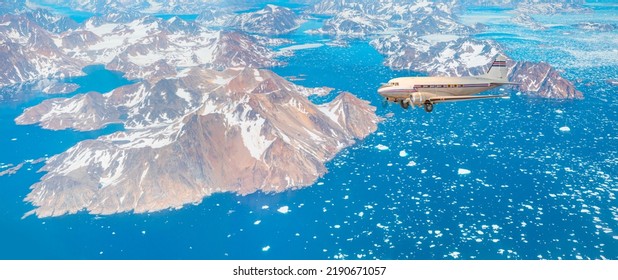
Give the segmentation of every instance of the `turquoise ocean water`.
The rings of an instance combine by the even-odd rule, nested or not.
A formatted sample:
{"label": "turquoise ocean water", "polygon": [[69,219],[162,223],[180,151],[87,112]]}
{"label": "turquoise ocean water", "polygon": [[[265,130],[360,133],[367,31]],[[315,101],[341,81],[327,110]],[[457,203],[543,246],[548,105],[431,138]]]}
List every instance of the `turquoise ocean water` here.
{"label": "turquoise ocean water", "polygon": [[[283,58],[287,65],[272,70],[282,76],[303,77],[297,83],[306,86],[326,86],[335,88],[334,94],[314,101],[327,101],[340,91],[350,91],[378,107],[378,114],[394,113],[372,135],[345,150],[327,165],[329,172],[311,187],[274,194],[258,193],[242,196],[226,193],[205,198],[201,204],[147,214],[126,213],[107,216],[96,216],[83,213],[53,218],[20,217],[33,207],[22,200],[42,174],[36,172],[43,164],[26,165],[15,175],[0,177],[0,259],[374,259],[453,259],[618,258],[617,153],[616,87],[608,84],[605,79],[618,77],[618,66],[591,67],[583,60],[566,69],[565,75],[574,79],[587,98],[573,101],[554,101],[527,97],[508,90],[511,98],[452,104],[439,104],[430,115],[419,109],[404,111],[396,105],[383,108],[375,91],[379,84],[399,75],[419,75],[407,71],[395,72],[382,65],[382,56],[364,41],[352,41],[348,47],[321,47],[296,51],[295,56]],[[60,153],[81,140],[94,138],[123,128],[112,126],[94,132],[48,131],[35,126],[16,126],[13,121],[24,109],[50,97],[36,94],[32,99],[0,103],[0,165],[14,164]],[[80,91],[97,90],[103,92],[130,82],[117,73],[95,67],[88,69],[88,77],[73,81],[83,86]],[[525,37],[497,24],[484,35],[505,43],[514,40],[521,44],[511,52],[524,53],[518,48],[534,48]],[[308,22],[300,31],[286,37],[295,40],[295,44],[326,42],[332,38],[306,35],[302,31],[320,22]],[[276,211],[285,205],[291,210],[285,214]],[[493,34],[510,34],[503,41]],[[569,132],[560,131],[565,126],[570,128]]]}

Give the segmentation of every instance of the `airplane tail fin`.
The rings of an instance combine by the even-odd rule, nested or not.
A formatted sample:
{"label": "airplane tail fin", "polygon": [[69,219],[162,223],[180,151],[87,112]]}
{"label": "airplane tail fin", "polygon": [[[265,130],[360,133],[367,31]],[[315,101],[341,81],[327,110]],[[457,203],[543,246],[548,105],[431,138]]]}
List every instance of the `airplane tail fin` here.
{"label": "airplane tail fin", "polygon": [[503,54],[499,54],[495,59],[486,74],[482,75],[485,77],[498,80],[502,80],[507,81],[507,73],[508,71],[506,63],[506,58]]}

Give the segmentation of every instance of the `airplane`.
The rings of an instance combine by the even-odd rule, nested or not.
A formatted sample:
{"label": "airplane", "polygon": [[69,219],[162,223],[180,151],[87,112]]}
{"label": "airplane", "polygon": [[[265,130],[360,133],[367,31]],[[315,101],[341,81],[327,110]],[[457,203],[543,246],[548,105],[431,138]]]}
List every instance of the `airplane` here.
{"label": "airplane", "polygon": [[416,106],[423,106],[426,112],[432,112],[435,103],[506,97],[507,95],[481,95],[475,96],[475,94],[504,85],[518,85],[507,80],[507,76],[506,57],[500,53],[495,59],[486,73],[478,76],[458,77],[403,77],[392,79],[387,83],[379,87],[378,92],[380,95],[386,98],[386,102],[392,102],[399,103],[403,109],[408,109],[409,105]]}

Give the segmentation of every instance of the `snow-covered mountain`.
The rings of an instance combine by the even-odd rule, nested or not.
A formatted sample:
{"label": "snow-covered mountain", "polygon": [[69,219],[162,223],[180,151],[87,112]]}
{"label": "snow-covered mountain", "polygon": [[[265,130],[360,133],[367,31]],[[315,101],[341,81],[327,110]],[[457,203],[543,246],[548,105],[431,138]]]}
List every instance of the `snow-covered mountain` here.
{"label": "snow-covered mountain", "polygon": [[453,35],[439,35],[435,34],[418,37],[399,34],[383,38],[373,39],[370,44],[381,53],[386,56],[384,64],[395,69],[408,69],[419,72],[423,72],[435,75],[466,75],[477,74],[483,71],[484,67],[491,62],[496,55],[500,52],[500,48],[494,41],[479,40]]}
{"label": "snow-covered mountain", "polygon": [[460,0],[459,3],[463,6],[496,6],[513,8],[520,4],[527,5],[531,5],[538,4],[542,5],[547,4],[557,4],[562,5],[581,6],[587,2],[584,0]]}
{"label": "snow-covered mountain", "polygon": [[3,69],[0,73],[0,86],[15,84],[49,78],[59,78],[70,76],[83,75],[81,68],[87,64],[66,54],[63,49],[59,48],[55,43],[56,35],[42,28],[24,15],[13,15],[8,14],[0,16],[0,68]]}
{"label": "snow-covered mountain", "polygon": [[351,0],[322,0],[312,6],[307,12],[314,14],[329,15],[334,15],[345,10],[353,10],[358,11],[365,14],[374,14],[375,10],[374,8],[375,4],[371,3],[366,3],[370,6],[365,6],[365,3],[359,1]]}
{"label": "snow-covered mountain", "polygon": [[[208,10],[220,8],[233,9],[237,11],[250,9],[265,2],[266,1],[248,0],[203,0],[199,1],[191,0],[29,0],[27,6],[34,7],[42,6],[51,7],[62,7],[70,10],[87,12],[97,14],[103,14],[117,12],[140,12],[148,14],[199,14]],[[22,2],[22,7],[25,0],[2,0],[12,2]],[[0,8],[2,7],[0,2]]]}
{"label": "snow-covered mountain", "polygon": [[194,14],[198,11],[204,10],[215,5],[228,2],[227,0],[211,0],[205,1],[183,0],[94,0],[73,0],[69,1],[63,0],[36,0],[29,4],[36,7],[37,4],[43,4],[46,6],[52,6],[65,7],[77,11],[83,11],[98,14],[103,14],[124,11],[139,11],[144,13],[175,14]]}
{"label": "snow-covered mountain", "polygon": [[251,37],[241,33],[224,31],[215,31],[199,28],[176,17],[167,20],[146,16],[125,24],[107,23],[99,24],[89,21],[85,22],[84,27],[77,30],[91,35],[94,40],[85,41],[68,51],[73,57],[95,63],[116,65],[112,69],[124,71],[130,77],[138,77],[141,68],[148,67],[161,60],[175,67],[187,67],[201,65],[223,68],[231,66],[254,66],[259,67],[274,65],[274,53],[259,44]]}
{"label": "snow-covered mountain", "polygon": [[242,66],[265,67],[278,64],[274,61],[275,53],[260,44],[257,40],[243,33],[226,31],[215,31],[198,28],[176,17],[166,20],[146,16],[125,24],[106,23],[101,25],[95,25],[90,22],[86,22],[83,29],[77,30],[94,34],[99,40],[84,43],[80,47],[71,50],[74,57],[85,60],[108,65],[108,68],[125,72],[128,77],[134,78],[143,76],[143,70],[161,61],[174,67],[187,67],[199,65],[217,68],[235,67]]}
{"label": "snow-covered mountain", "polygon": [[341,12],[347,10],[352,10],[363,14],[375,16],[383,15],[383,19],[392,21],[413,19],[414,15],[431,13],[439,10],[447,13],[451,13],[452,9],[457,6],[457,1],[439,1],[417,0],[409,1],[387,0],[374,1],[356,0],[322,0],[312,6],[308,11],[309,13],[327,15],[336,15]]}
{"label": "snow-covered mountain", "polygon": [[533,18],[530,15],[521,13],[517,13],[515,16],[510,19],[511,22],[521,26],[523,26],[533,30],[544,30],[548,28],[538,22]]}
{"label": "snow-covered mountain", "polygon": [[301,20],[297,14],[289,8],[268,4],[263,9],[253,12],[239,14],[235,17],[234,17],[229,25],[234,26],[246,32],[272,35],[288,33],[296,29],[300,26]]}
{"label": "snow-covered mountain", "polygon": [[67,17],[53,14],[47,10],[43,9],[35,9],[23,13],[22,15],[38,25],[43,28],[54,33],[61,33],[78,27],[78,24],[73,20]]}
{"label": "snow-covered mountain", "polygon": [[117,11],[119,12],[114,12],[101,14],[93,16],[88,19],[89,24],[97,26],[108,23],[115,23],[119,24],[122,23],[128,23],[138,19],[147,16],[141,12],[135,11]]}
{"label": "snow-covered mountain", "polygon": [[239,66],[262,67],[277,65],[274,52],[262,44],[265,40],[259,40],[242,32],[205,29],[193,22],[188,22],[176,17],[165,20],[149,16],[136,17],[135,13],[117,13],[91,18],[78,27],[58,34],[45,30],[30,19],[31,15],[27,13],[18,16],[4,15],[0,17],[0,41],[4,42],[0,47],[0,58],[4,58],[7,71],[0,72],[0,86],[48,78],[82,75],[81,68],[91,64],[104,64],[108,69],[124,71],[128,78],[144,78],[153,72],[158,67],[166,65],[173,69],[198,65],[220,69]]}
{"label": "snow-covered mountain", "polygon": [[508,76],[508,80],[518,84],[516,89],[529,95],[547,98],[566,99],[583,98],[583,94],[568,80],[562,77],[559,71],[545,62],[535,63],[527,61],[523,62],[518,62],[508,61],[509,72]]}
{"label": "snow-covered mountain", "polygon": [[201,11],[195,20],[197,22],[204,26],[212,27],[213,26],[223,26],[234,19],[237,15],[230,10],[217,7],[213,7],[213,8]]}
{"label": "snow-covered mountain", "polygon": [[359,1],[325,0],[313,5],[312,12],[320,14],[333,15],[333,17],[325,21],[323,26],[317,29],[306,31],[309,33],[326,34],[347,37],[364,37],[386,33],[392,33],[398,30],[404,29],[408,31],[408,35],[422,35],[438,33],[455,34],[467,34],[473,31],[473,28],[464,25],[456,21],[456,17],[452,13],[453,6],[443,3],[438,3],[422,0],[404,3],[389,0],[373,2]]}
{"label": "snow-covered mountain", "polygon": [[[547,3],[542,3],[535,1],[528,1],[520,3],[516,6],[516,11],[520,13],[529,14],[535,14],[550,15],[560,13],[588,13],[593,11],[588,8],[584,7],[579,3],[567,3],[564,1],[543,1]],[[584,2],[582,1],[572,1],[575,2]]]}
{"label": "snow-covered mountain", "polygon": [[373,16],[354,10],[344,10],[333,17],[325,21],[322,27],[314,30],[308,30],[307,33],[314,34],[325,34],[348,37],[363,37],[383,33],[389,27],[388,22],[377,16]]}
{"label": "snow-covered mountain", "polygon": [[152,83],[148,81],[122,87],[104,95],[90,94],[78,95],[69,99],[52,99],[27,110],[16,120],[20,123],[38,123],[50,129],[72,128],[82,130],[96,129],[108,123],[123,123],[126,130],[92,140],[82,141],[65,152],[50,158],[42,170],[47,172],[39,183],[35,184],[26,199],[37,207],[33,212],[40,217],[54,216],[86,210],[92,213],[108,214],[127,211],[144,212],[179,207],[188,203],[197,203],[210,194],[229,191],[245,194],[260,190],[268,192],[309,185],[326,172],[324,163],[345,147],[375,130],[380,119],[374,113],[375,108],[348,93],[343,93],[329,103],[317,106],[307,100],[306,94],[312,90],[295,85],[269,71],[249,68],[229,69],[221,72],[194,67],[185,70],[175,76]]}
{"label": "snow-covered mountain", "polygon": [[478,27],[471,27],[460,23],[451,15],[438,12],[424,15],[419,15],[415,18],[406,22],[406,24],[401,32],[406,35],[411,36],[421,36],[434,34],[449,35],[469,35],[478,30]]}

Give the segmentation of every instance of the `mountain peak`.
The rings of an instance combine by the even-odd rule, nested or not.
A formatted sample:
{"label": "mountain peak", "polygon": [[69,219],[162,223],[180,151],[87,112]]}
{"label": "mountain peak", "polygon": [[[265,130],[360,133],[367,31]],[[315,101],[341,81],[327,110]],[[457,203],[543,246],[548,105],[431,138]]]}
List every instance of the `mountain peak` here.
{"label": "mountain peak", "polygon": [[245,13],[237,15],[234,19],[231,20],[231,25],[235,26],[244,31],[254,33],[274,35],[275,34],[283,34],[288,33],[296,29],[300,26],[301,20],[291,9],[270,4],[268,4],[263,9],[253,12]]}
{"label": "mountain peak", "polygon": [[282,8],[282,7],[275,5],[271,4],[267,4],[265,7],[265,9],[276,10]]}

